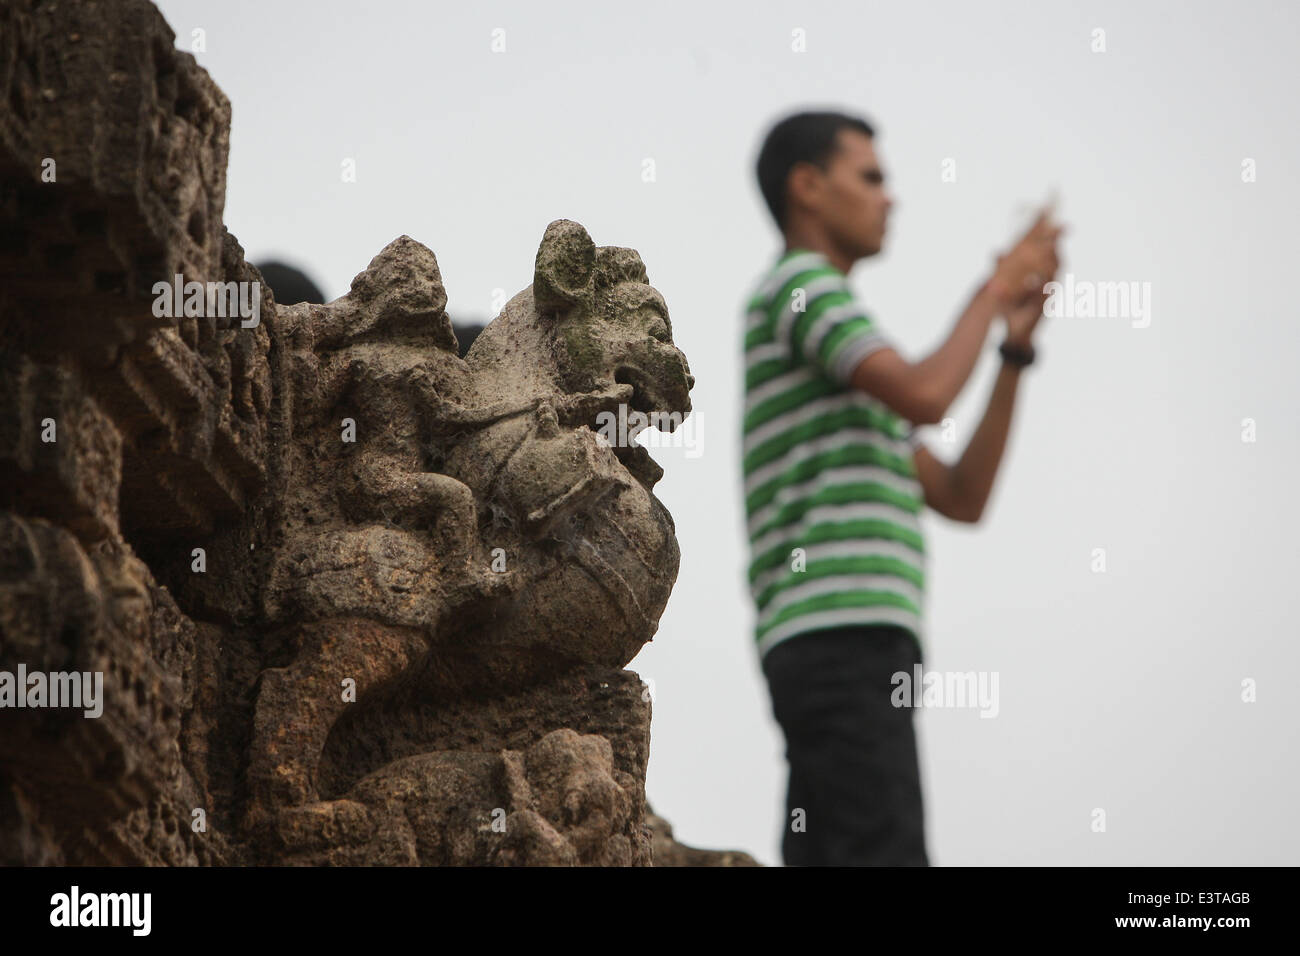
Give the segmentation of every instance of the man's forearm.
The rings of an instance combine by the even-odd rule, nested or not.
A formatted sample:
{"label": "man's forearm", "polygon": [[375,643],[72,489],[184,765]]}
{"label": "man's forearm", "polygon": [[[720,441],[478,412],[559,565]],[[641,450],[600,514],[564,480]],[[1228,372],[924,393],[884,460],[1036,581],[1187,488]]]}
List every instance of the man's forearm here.
{"label": "man's forearm", "polygon": [[927,392],[930,407],[934,409],[933,420],[939,420],[956,398],[966,383],[981,353],[992,322],[1001,310],[999,304],[987,287],[982,287],[973,296],[945,342],[934,353],[913,365],[914,373]]}
{"label": "man's forearm", "polygon": [[980,519],[990,494],[1003,454],[1012,417],[1021,370],[1008,362],[1003,362],[994,385],[985,413],[961,458],[952,468],[953,492],[963,511],[970,515],[972,521]]}

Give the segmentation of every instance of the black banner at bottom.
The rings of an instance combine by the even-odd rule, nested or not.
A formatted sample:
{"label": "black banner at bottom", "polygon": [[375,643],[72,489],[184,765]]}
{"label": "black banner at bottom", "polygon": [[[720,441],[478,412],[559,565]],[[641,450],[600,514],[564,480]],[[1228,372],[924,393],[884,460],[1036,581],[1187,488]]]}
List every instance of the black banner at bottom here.
{"label": "black banner at bottom", "polygon": [[607,870],[288,868],[194,869],[36,868],[0,870],[0,930],[6,941],[76,935],[78,941],[243,944],[284,934],[301,943],[370,941],[406,931],[439,946],[453,926],[481,926],[483,945],[497,946],[509,938],[549,937],[606,924],[670,945],[667,933],[680,924],[694,933],[714,925],[728,937],[807,930],[813,943],[832,925],[852,929],[864,942],[882,932],[915,939],[1030,940],[1103,937],[1180,945],[1199,939],[1230,946],[1262,930],[1279,930],[1295,872],[1291,868],[1184,868],[896,869],[705,869]]}

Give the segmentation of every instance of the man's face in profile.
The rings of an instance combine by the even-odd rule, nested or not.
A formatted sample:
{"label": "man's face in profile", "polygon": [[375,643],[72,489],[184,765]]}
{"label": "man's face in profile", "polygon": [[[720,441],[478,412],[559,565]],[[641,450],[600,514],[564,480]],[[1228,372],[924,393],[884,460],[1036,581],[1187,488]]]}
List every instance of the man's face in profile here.
{"label": "man's face in profile", "polygon": [[815,210],[825,225],[832,240],[853,260],[877,254],[882,250],[888,214],[893,201],[885,189],[883,174],[876,156],[872,138],[856,130],[842,129],[837,133],[837,147],[829,157],[821,189],[817,193]]}

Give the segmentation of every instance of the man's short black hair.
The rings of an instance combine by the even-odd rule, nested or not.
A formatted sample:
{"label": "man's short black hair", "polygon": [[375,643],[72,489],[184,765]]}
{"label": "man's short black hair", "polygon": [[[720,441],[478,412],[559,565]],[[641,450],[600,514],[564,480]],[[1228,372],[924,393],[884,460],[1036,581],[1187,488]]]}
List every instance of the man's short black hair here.
{"label": "man's short black hair", "polygon": [[279,261],[268,261],[255,264],[262,275],[263,282],[271,288],[276,303],[280,305],[289,305],[303,303],[324,304],[323,293],[310,277],[300,269]]}
{"label": "man's short black hair", "polygon": [[825,170],[836,143],[836,135],[842,129],[852,129],[874,138],[874,130],[865,120],[838,112],[821,111],[799,113],[781,120],[770,131],[765,139],[757,161],[758,183],[764,199],[779,228],[785,229],[785,187],[790,170],[799,162],[810,162]]}

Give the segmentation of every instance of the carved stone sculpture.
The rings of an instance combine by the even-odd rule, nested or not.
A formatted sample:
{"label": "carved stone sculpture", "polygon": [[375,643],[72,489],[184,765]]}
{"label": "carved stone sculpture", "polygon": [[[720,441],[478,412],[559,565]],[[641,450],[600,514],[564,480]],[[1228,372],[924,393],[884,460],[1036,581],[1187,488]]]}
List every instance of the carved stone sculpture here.
{"label": "carved stone sculpture", "polygon": [[[280,307],[222,224],[230,106],[145,0],[66,5],[6,0],[0,6],[0,679],[0,800],[0,862],[31,864],[651,864],[644,787],[651,709],[642,681],[623,668],[655,632],[679,566],[672,519],[652,492],[661,472],[640,445],[613,446],[598,435],[598,415],[632,409],[677,421],[690,412],[691,373],[672,341],[667,309],[633,249],[596,246],[581,225],[557,220],[541,236],[532,285],[515,296],[460,359],[434,252],[404,235],[385,247],[336,302]],[[101,679],[97,717],[14,683],[18,672]]]}

